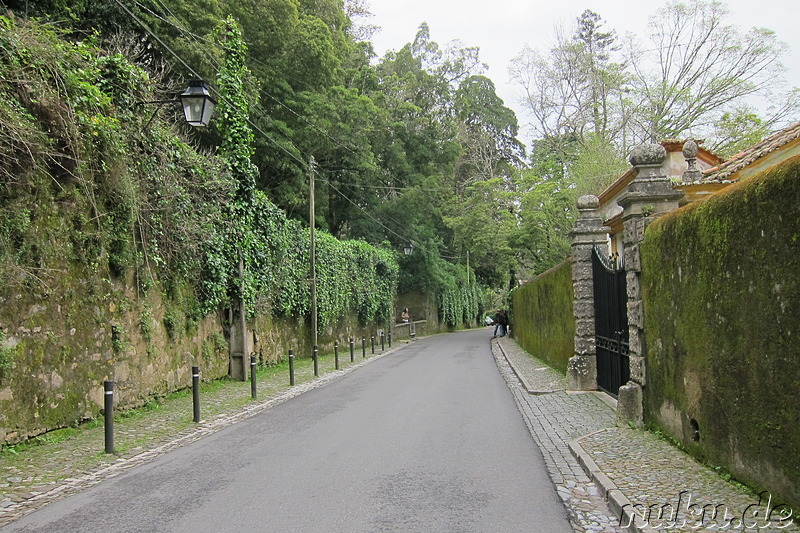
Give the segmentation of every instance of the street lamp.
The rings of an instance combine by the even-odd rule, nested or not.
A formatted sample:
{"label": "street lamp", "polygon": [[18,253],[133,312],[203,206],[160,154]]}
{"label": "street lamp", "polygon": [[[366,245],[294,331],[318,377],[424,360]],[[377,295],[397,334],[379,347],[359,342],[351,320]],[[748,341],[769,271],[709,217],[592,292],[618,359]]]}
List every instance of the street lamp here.
{"label": "street lamp", "polygon": [[213,112],[217,101],[211,96],[208,84],[202,80],[191,80],[188,86],[176,99],[140,102],[140,105],[145,104],[155,104],[159,106],[153,113],[145,126],[145,130],[155,117],[160,107],[166,104],[180,103],[183,109],[185,121],[190,125],[196,127],[207,127]]}
{"label": "street lamp", "polygon": [[404,255],[410,255],[413,253],[413,249],[414,249],[413,245],[411,242],[407,242],[407,243],[403,245],[403,251]]}
{"label": "street lamp", "polygon": [[207,127],[216,104],[216,100],[211,95],[207,83],[202,80],[191,80],[188,87],[179,95],[179,99],[183,108],[185,119],[189,125],[197,127]]}

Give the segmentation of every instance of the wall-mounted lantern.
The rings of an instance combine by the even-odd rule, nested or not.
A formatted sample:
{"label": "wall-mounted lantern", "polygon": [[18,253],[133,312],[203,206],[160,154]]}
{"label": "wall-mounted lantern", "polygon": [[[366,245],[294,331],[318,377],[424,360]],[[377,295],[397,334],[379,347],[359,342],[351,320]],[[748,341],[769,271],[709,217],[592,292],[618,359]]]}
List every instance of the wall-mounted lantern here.
{"label": "wall-mounted lantern", "polygon": [[208,84],[202,80],[191,80],[188,87],[179,95],[179,99],[183,108],[185,119],[189,125],[197,127],[207,127],[216,104],[216,100],[210,95]]}
{"label": "wall-mounted lantern", "polygon": [[[142,102],[139,104],[155,104],[159,106],[166,104],[180,103],[183,109],[184,117],[187,124],[196,127],[207,127],[217,102],[211,95],[208,84],[202,80],[191,80],[187,88],[174,99]],[[146,129],[158,113],[158,109],[156,109],[145,126]]]}

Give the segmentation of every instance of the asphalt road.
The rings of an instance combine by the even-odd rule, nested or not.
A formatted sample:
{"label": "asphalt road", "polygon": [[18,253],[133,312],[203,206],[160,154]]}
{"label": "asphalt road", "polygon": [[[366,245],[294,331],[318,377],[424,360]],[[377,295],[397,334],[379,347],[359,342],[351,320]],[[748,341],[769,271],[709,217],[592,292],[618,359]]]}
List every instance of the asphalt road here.
{"label": "asphalt road", "polygon": [[547,475],[543,460],[492,357],[489,345],[490,328],[424,338],[413,343],[329,384],[306,393],[66,499],[55,502],[0,529],[5,532],[380,532],[571,532],[564,509]]}

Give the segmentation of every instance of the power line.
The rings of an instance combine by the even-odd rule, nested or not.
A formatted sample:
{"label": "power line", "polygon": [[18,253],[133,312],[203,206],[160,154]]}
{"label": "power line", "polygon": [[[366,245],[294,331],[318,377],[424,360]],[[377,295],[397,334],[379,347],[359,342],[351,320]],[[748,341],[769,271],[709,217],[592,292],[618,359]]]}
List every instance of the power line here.
{"label": "power line", "polygon": [[[113,0],[128,14],[152,37],[185,67],[191,74],[197,78],[201,77],[195,70],[190,67],[182,57],[162,40],[140,19],[118,0]],[[302,166],[305,167],[306,162],[295,154],[291,152],[285,147],[264,131],[248,117],[247,120],[248,124],[262,135],[279,149]],[[220,100],[225,102],[229,105],[232,103],[213,86],[209,88]],[[215,63],[212,58],[212,64],[219,69],[219,65]],[[140,4],[134,0],[135,3],[141,7],[145,7]]]}
{"label": "power line", "polygon": [[167,50],[196,78],[202,77],[193,69],[175,52],[167,45],[138,17],[126,6],[121,3],[120,0],[113,0],[153,38],[163,47]]}
{"label": "power line", "polygon": [[320,175],[315,169],[314,174],[335,191],[343,198],[352,204],[364,213],[364,215],[372,220],[388,232],[400,238],[404,242],[411,242],[414,244],[411,240],[388,227],[370,214],[361,206],[340,190],[331,182]]}
{"label": "power line", "polygon": [[[333,137],[327,132],[316,126],[305,117],[274,96],[261,87],[262,93],[274,102],[292,114],[332,142],[336,146],[357,156],[355,149],[345,144],[341,141]],[[150,12],[153,16],[175,28],[186,37],[194,40],[209,44],[216,44],[203,37],[194,33],[183,24],[179,25],[167,19],[156,13],[136,0],[133,0],[136,5]],[[291,77],[272,66],[270,66],[254,57],[250,56],[250,61],[266,68],[272,69],[287,79],[291,79]],[[179,18],[160,0],[153,0],[160,4],[176,21],[181,22]],[[219,65],[210,54],[204,51],[204,54],[215,67],[219,70]],[[266,116],[264,111],[260,108],[260,103],[256,102],[254,111],[256,111],[262,116]]]}
{"label": "power line", "polygon": [[[315,169],[315,174],[322,181],[332,188],[336,193],[359,209],[369,218],[388,232],[397,237],[403,242],[408,242],[412,244],[416,247],[427,249],[427,248],[390,228],[371,215],[361,206],[336,187],[335,185],[325,178],[319,175],[319,174]],[[461,259],[455,257],[444,255],[437,249],[437,254],[442,258],[456,261]]]}
{"label": "power line", "polygon": [[[404,242],[410,242],[416,246],[420,247],[418,243],[391,229],[369,213],[335,186],[328,180],[319,175],[317,170],[279,143],[275,139],[265,132],[248,117],[247,120],[248,124],[301,166],[312,172],[333,189],[338,194],[356,207],[366,216],[388,232],[398,237]],[[181,56],[161,39],[138,17],[118,0],[114,1],[154,39],[173,56],[195,77],[201,77]],[[222,101],[232,104],[227,98],[212,87],[211,91]],[[133,0],[136,5],[151,12],[155,16],[158,16],[148,8],[140,4],[137,0]],[[458,260],[458,258],[445,256],[439,252],[439,256],[445,259]],[[209,58],[213,66],[220,67],[213,59]],[[184,31],[179,27],[171,23],[178,31]],[[337,143],[339,147],[349,150],[349,148]],[[169,22],[159,16],[162,21]],[[300,118],[300,114],[294,113]],[[171,10],[170,14],[174,17]],[[335,139],[328,137],[334,141]]]}

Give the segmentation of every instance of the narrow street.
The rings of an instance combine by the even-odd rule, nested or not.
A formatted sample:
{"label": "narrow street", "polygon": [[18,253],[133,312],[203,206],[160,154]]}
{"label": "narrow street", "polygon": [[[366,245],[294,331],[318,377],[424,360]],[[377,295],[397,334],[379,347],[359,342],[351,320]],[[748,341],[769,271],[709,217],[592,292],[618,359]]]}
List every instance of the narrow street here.
{"label": "narrow street", "polygon": [[77,494],[54,503],[1,528],[2,532],[29,531],[133,532],[138,531],[349,531],[543,531],[554,533],[571,531],[563,506],[549,478],[542,457],[496,365],[489,344],[488,328],[421,339],[325,386],[313,390]]}

